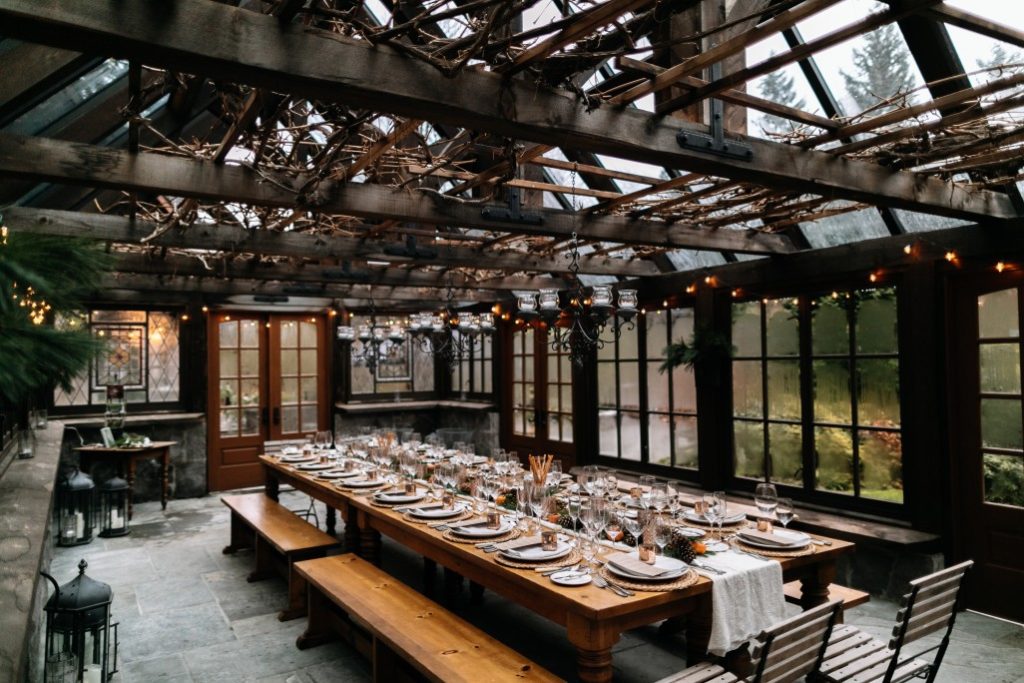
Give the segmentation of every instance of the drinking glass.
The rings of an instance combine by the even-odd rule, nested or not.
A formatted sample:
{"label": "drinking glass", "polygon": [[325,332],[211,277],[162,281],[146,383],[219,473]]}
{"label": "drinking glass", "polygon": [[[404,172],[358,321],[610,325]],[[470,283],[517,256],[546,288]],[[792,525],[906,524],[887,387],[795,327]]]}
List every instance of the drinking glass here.
{"label": "drinking glass", "polygon": [[644,526],[639,512],[634,516],[629,515],[625,510],[620,515],[620,522],[625,530],[629,532],[634,538],[634,544],[637,550],[641,542],[641,534]]}
{"label": "drinking glass", "polygon": [[649,475],[644,475],[639,478],[638,484],[641,489],[641,502],[645,508],[651,508],[651,504],[654,487],[656,483],[656,477]]}
{"label": "drinking glass", "polygon": [[562,461],[557,459],[552,461],[547,478],[547,484],[550,486],[556,486],[561,482],[562,468]]}
{"label": "drinking glass", "polygon": [[755,504],[762,516],[770,518],[775,510],[778,503],[778,496],[776,488],[772,483],[761,483],[756,486],[754,498]]}
{"label": "drinking glass", "polygon": [[659,515],[652,520],[654,531],[654,540],[659,550],[659,554],[664,555],[665,547],[671,542],[673,527],[668,520]]}
{"label": "drinking glass", "polygon": [[651,487],[650,498],[650,505],[656,512],[660,513],[667,508],[669,501],[668,486],[667,482],[657,482]]}
{"label": "drinking glass", "polygon": [[573,531],[576,531],[579,525],[581,511],[582,499],[579,495],[570,495],[567,500],[567,511],[573,522]]}
{"label": "drinking glass", "polygon": [[779,498],[777,501],[777,506],[775,512],[778,519],[785,529],[788,527],[788,523],[791,522],[795,515],[795,513],[792,500],[788,498]]}
{"label": "drinking glass", "polygon": [[616,476],[612,471],[608,471],[603,477],[605,492],[608,497],[617,497],[618,493],[618,481]]}
{"label": "drinking glass", "polygon": [[579,478],[580,484],[587,492],[591,496],[595,495],[595,490],[600,473],[599,467],[595,465],[587,465],[582,470]]}
{"label": "drinking glass", "polygon": [[712,537],[713,537],[715,526],[719,518],[719,511],[714,494],[706,494],[702,496],[702,500],[704,508],[703,512],[703,516],[712,528]]}
{"label": "drinking glass", "polygon": [[724,530],[723,528],[725,519],[728,515],[728,506],[725,491],[715,491],[713,494],[714,505],[716,506],[719,529],[719,540],[722,540]]}
{"label": "drinking glass", "polygon": [[667,505],[667,509],[671,518],[673,519],[677,518],[680,509],[679,492],[677,488],[670,483],[666,483]]}

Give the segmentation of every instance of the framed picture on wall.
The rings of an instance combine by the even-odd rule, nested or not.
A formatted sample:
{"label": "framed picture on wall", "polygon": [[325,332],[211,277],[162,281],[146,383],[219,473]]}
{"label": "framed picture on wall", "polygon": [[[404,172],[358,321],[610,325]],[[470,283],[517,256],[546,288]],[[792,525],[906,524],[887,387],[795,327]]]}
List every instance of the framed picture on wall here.
{"label": "framed picture on wall", "polygon": [[386,340],[381,347],[381,353],[382,357],[377,364],[375,375],[378,382],[391,382],[412,381],[412,345],[409,341],[398,344]]}

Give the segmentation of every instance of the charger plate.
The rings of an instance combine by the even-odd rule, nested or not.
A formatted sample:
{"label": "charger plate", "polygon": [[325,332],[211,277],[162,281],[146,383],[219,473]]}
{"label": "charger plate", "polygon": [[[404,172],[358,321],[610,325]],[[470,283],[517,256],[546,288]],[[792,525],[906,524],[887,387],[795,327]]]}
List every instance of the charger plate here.
{"label": "charger plate", "polygon": [[522,562],[509,559],[496,552],[494,558],[497,563],[508,567],[520,569],[543,570],[572,566],[581,562],[583,557],[575,547],[569,554],[555,560],[535,562]]}
{"label": "charger plate", "polygon": [[479,537],[475,538],[459,536],[452,534],[450,530],[445,530],[442,535],[446,540],[456,543],[467,544],[475,544],[483,542],[494,543],[498,543],[514,539],[519,537],[522,533],[517,529],[513,528],[511,531],[500,536],[483,538]]}
{"label": "charger plate", "polygon": [[787,558],[800,557],[810,555],[816,553],[816,546],[812,543],[803,548],[785,551],[781,550],[767,550],[760,547],[747,544],[735,538],[727,542],[740,550],[772,558]]}
{"label": "charger plate", "polygon": [[610,572],[606,567],[602,566],[598,571],[598,575],[610,582],[630,590],[649,592],[667,592],[689,587],[698,582],[700,576],[692,569],[676,579],[669,581],[661,581],[649,582],[628,580]]}

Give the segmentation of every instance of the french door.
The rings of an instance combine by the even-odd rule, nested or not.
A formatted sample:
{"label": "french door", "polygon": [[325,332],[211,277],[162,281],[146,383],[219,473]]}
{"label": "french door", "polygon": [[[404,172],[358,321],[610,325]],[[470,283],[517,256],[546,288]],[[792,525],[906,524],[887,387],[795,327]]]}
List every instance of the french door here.
{"label": "french door", "polygon": [[329,418],[327,368],[329,355],[327,322],[322,316],[240,313],[222,313],[209,315],[208,473],[210,490],[222,490],[262,484],[262,472],[257,459],[268,440],[298,439],[327,427]]}
{"label": "french door", "polygon": [[565,472],[575,464],[572,369],[568,354],[549,348],[547,331],[528,328],[510,330],[511,343],[506,346],[512,352],[506,356],[505,377],[506,405],[510,407],[503,416],[506,448],[516,450],[523,460],[529,454],[553,454],[561,459]]}
{"label": "french door", "polygon": [[953,526],[956,536],[956,559],[975,559],[974,575],[967,581],[968,607],[1018,621],[1024,621],[1024,503],[1024,362],[1024,338],[1021,333],[1021,323],[1024,319],[1024,285],[999,278],[965,288],[958,293],[952,363],[958,427],[954,443],[954,479],[959,488]]}

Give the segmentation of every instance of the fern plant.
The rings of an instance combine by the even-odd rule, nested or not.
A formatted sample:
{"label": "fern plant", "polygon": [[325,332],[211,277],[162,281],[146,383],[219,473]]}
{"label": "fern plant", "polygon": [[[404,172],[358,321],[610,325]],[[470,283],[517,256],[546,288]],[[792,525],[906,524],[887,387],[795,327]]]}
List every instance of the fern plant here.
{"label": "fern plant", "polygon": [[663,374],[684,365],[688,370],[693,371],[699,365],[710,364],[727,359],[731,359],[735,350],[727,336],[710,328],[707,324],[696,327],[689,341],[681,340],[671,344],[664,349],[665,360],[659,368],[659,373]]}

